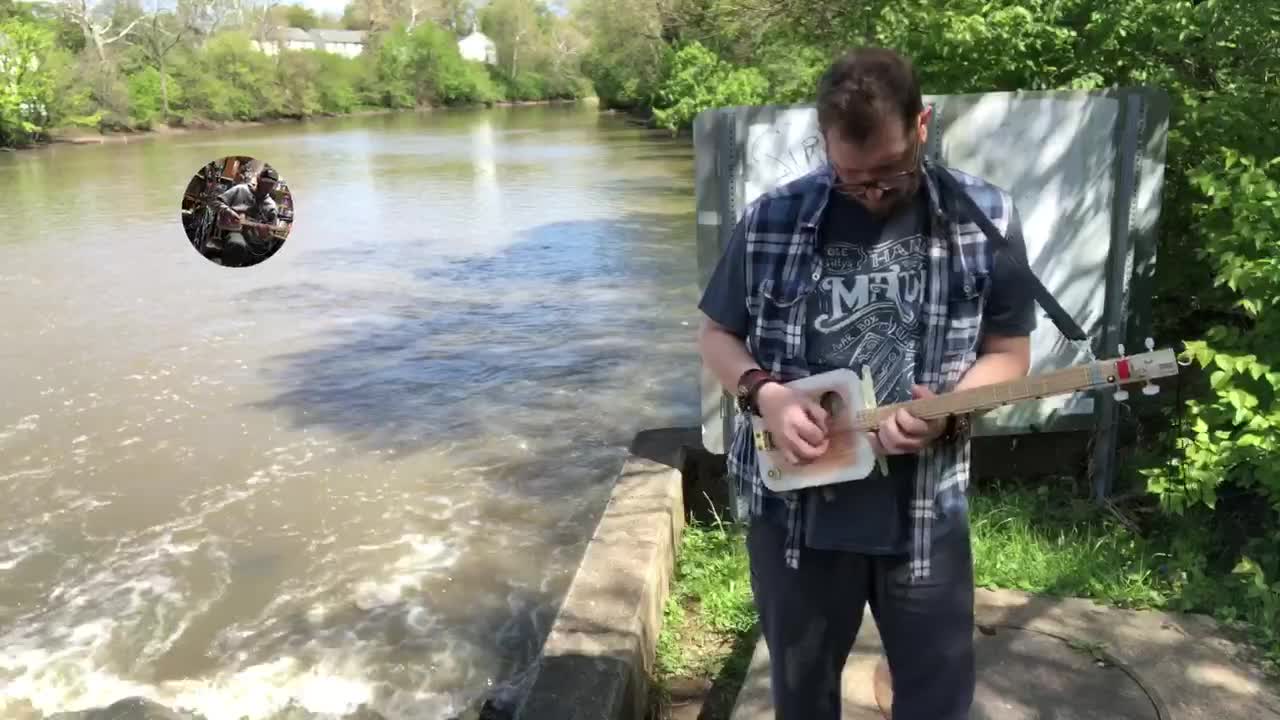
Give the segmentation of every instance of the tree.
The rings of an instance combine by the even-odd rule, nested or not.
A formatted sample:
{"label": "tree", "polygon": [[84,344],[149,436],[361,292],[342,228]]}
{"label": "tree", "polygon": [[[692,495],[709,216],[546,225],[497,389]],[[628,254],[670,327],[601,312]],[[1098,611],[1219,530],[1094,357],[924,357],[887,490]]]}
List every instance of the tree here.
{"label": "tree", "polygon": [[498,49],[498,62],[515,78],[519,73],[519,61],[523,50],[531,50],[536,47],[544,18],[550,16],[547,8],[537,0],[492,0],[480,13],[482,30],[493,39]]}
{"label": "tree", "polygon": [[34,23],[14,18],[0,22],[0,143],[7,145],[26,140],[40,133],[48,124],[52,85],[48,74],[43,66],[45,57],[52,47],[54,37],[50,31]]}
{"label": "tree", "polygon": [[167,62],[170,55],[179,45],[192,29],[187,17],[180,14],[159,10],[157,2],[157,8],[144,17],[129,36],[129,42],[140,50],[149,62],[159,73],[162,108],[165,119],[169,117],[171,113],[169,102]]}
{"label": "tree", "polygon": [[320,19],[315,12],[299,4],[291,4],[285,10],[285,21],[288,26],[295,27],[305,30],[310,30],[320,25]]}
{"label": "tree", "polygon": [[107,46],[117,42],[124,38],[144,18],[136,17],[118,32],[110,33],[116,21],[110,17],[104,18],[91,7],[88,0],[59,0],[58,8],[68,20],[80,27],[87,44],[93,47],[99,61],[104,67],[108,67]]}
{"label": "tree", "polygon": [[198,39],[197,44],[202,45],[209,38],[227,26],[244,23],[246,18],[240,0],[178,0],[178,13],[185,18],[192,32]]}

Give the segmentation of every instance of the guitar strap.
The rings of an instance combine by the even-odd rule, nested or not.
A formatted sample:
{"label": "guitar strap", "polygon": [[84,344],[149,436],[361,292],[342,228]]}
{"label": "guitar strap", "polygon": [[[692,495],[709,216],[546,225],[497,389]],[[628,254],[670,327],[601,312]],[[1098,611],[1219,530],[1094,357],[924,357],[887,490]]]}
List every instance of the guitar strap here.
{"label": "guitar strap", "polygon": [[[1026,261],[1026,255],[1012,258],[1018,272],[1032,287],[1036,300],[1049,316],[1053,323],[1066,338],[1087,347],[1091,345],[1089,337],[1062,307],[1034,273]],[[966,215],[979,226],[998,250],[1008,251],[1010,255],[1014,255],[1008,241],[996,228],[992,222],[978,206],[953,175],[944,168],[938,168],[936,176],[951,195]]]}

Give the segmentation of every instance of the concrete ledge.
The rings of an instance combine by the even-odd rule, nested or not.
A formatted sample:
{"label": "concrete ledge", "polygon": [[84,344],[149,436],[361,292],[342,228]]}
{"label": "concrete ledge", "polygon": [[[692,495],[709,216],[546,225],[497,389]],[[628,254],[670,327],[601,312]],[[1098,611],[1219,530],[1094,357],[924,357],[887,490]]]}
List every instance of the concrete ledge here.
{"label": "concrete ledge", "polygon": [[543,647],[528,690],[514,716],[520,720],[642,720],[647,711],[649,684],[655,661],[655,648],[684,519],[681,469],[690,437],[700,444],[696,430],[675,429],[640,433],[620,472],[610,498]]}

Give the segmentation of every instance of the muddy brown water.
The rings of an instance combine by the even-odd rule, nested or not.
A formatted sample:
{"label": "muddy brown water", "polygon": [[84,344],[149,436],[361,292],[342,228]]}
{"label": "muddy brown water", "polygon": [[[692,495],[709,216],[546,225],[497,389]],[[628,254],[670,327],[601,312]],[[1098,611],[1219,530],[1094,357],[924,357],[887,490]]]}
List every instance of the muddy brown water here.
{"label": "muddy brown water", "polygon": [[[692,149],[581,105],[387,115],[181,135],[129,143],[0,154],[0,385],[0,717],[44,717],[140,697],[216,720],[339,716],[364,708],[393,720],[448,719],[514,679],[535,655],[636,430],[698,423]],[[221,268],[195,254],[179,227],[180,194],[199,165],[232,153],[270,161],[291,186],[298,215],[288,241],[274,257],[253,268]]]}

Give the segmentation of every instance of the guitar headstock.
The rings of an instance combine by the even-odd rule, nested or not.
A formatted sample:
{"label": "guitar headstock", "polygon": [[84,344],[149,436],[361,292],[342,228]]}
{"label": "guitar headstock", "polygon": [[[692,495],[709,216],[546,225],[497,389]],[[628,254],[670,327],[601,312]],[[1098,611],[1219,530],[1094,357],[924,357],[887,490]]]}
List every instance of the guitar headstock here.
{"label": "guitar headstock", "polygon": [[[1124,346],[1119,344],[1118,349],[1121,356],[1115,361],[1116,371],[1116,385],[1121,386],[1145,381],[1143,393],[1149,396],[1157,394],[1160,388],[1151,381],[1157,378],[1168,377],[1177,375],[1179,366],[1176,354],[1172,349],[1155,350],[1153,339],[1147,338],[1145,342],[1147,352],[1130,356],[1125,356]],[[1127,399],[1128,393],[1121,387],[1116,392],[1116,399],[1121,402]]]}

